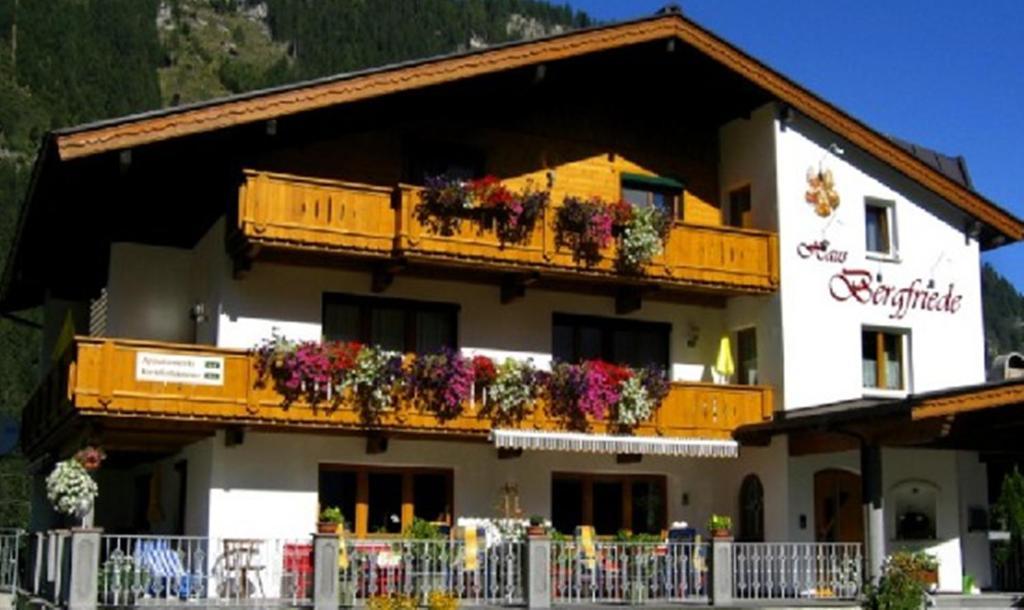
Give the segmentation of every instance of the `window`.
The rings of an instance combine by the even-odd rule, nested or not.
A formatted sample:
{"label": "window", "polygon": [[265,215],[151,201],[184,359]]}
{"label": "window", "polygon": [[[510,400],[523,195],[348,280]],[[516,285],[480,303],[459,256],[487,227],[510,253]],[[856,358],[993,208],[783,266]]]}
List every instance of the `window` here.
{"label": "window", "polygon": [[894,256],[896,252],[894,234],[894,202],[868,198],[865,202],[866,249],[869,254],[888,256]]}
{"label": "window", "polygon": [[667,212],[671,218],[683,220],[682,198],[684,187],[682,183],[673,179],[635,174],[623,173],[621,181],[621,199],[637,206],[656,206]]}
{"label": "window", "polygon": [[864,389],[896,390],[905,390],[905,334],[891,331],[864,329],[862,333],[862,353],[863,385]]}
{"label": "window", "polygon": [[326,294],[323,300],[323,335],[325,340],[352,341],[379,345],[390,350],[421,353],[434,352],[443,347],[457,347],[457,320],[458,306],[453,304],[332,294]]}
{"label": "window", "polygon": [[592,359],[602,359],[610,362],[637,367],[655,365],[669,370],[669,339],[671,331],[671,324],[555,313],[553,317],[553,356],[555,360],[576,363]]}
{"label": "window", "polygon": [[737,360],[738,364],[737,371],[738,383],[744,385],[756,385],[758,382],[758,366],[757,353],[756,328],[750,328],[741,330],[737,332]]}
{"label": "window", "polygon": [[764,542],[764,491],[762,483],[757,475],[751,474],[745,477],[741,483],[739,500],[740,506],[739,540],[746,542]]}
{"label": "window", "polygon": [[749,185],[744,186],[730,191],[728,197],[728,204],[726,221],[728,225],[741,228],[753,228],[753,221],[751,209],[751,189]]}
{"label": "window", "polygon": [[450,523],[452,512],[452,492],[453,476],[451,470],[408,468],[393,468],[332,465],[320,466],[318,490],[320,507],[336,506],[341,509],[349,529],[361,536],[367,534],[398,534],[411,524],[413,517],[429,521]]}
{"label": "window", "polygon": [[605,536],[615,535],[619,530],[627,529],[635,533],[661,534],[666,528],[666,486],[664,477],[648,475],[600,475],[555,473],[552,478],[552,502],[551,511],[553,528],[564,534],[572,535],[578,525],[593,525],[596,534]]}

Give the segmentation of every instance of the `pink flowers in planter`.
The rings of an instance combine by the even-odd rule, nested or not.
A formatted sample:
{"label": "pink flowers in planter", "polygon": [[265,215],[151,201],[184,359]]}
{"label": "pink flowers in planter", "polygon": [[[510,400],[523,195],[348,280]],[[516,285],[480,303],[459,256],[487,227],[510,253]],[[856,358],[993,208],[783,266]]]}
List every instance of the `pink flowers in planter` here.
{"label": "pink flowers in planter", "polygon": [[442,420],[454,418],[460,414],[464,404],[472,395],[475,376],[475,369],[473,361],[452,348],[443,348],[439,353],[418,356],[412,363],[407,379],[408,388],[419,404],[430,410],[435,411]]}
{"label": "pink flowers in planter", "polygon": [[489,175],[479,179],[467,181],[441,176],[428,178],[415,211],[417,220],[439,235],[450,236],[457,233],[463,220],[471,219],[479,223],[481,231],[493,227],[502,244],[526,242],[549,200],[549,192],[529,188],[516,192],[503,185],[496,176]]}
{"label": "pink flowers in planter", "polygon": [[445,348],[436,353],[420,355],[403,362],[402,355],[355,342],[293,342],[276,333],[253,349],[261,384],[270,379],[286,404],[301,399],[312,405],[325,402],[335,406],[344,401],[353,401],[368,422],[373,421],[402,394],[411,399],[422,409],[434,412],[442,422],[458,417],[473,397],[474,389],[486,389],[485,414],[503,423],[514,425],[534,409],[538,399],[547,398],[551,414],[564,418],[575,429],[587,429],[589,419],[610,421],[623,432],[650,418],[669,392],[669,383],[664,371],[656,368],[635,369],[598,360],[577,364],[555,363],[550,372],[538,371],[530,361],[507,360],[499,365],[486,356],[466,357],[456,349]]}
{"label": "pink flowers in planter", "polygon": [[657,408],[668,393],[668,381],[664,372],[656,368],[635,369],[594,359],[578,365],[563,363],[556,363],[546,381],[547,391],[554,412],[566,418],[572,427],[586,429],[586,417],[602,420],[606,418],[623,427],[631,427],[649,418]]}

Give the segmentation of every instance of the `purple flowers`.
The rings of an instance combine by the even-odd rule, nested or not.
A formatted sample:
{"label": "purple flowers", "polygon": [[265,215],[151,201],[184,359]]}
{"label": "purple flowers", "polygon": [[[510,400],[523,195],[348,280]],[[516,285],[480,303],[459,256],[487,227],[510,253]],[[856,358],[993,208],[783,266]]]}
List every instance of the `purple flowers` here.
{"label": "purple flowers", "polygon": [[410,391],[418,402],[426,408],[435,411],[441,419],[452,419],[461,413],[463,405],[472,396],[474,377],[474,365],[471,359],[450,348],[443,348],[439,353],[419,356],[413,363],[409,371],[407,384]]}
{"label": "purple flowers", "polygon": [[585,200],[574,197],[566,197],[562,206],[557,209],[555,221],[556,243],[560,246],[568,247],[573,253],[574,260],[592,266],[601,260],[600,251],[610,244],[613,234],[613,210],[603,201],[598,198]]}

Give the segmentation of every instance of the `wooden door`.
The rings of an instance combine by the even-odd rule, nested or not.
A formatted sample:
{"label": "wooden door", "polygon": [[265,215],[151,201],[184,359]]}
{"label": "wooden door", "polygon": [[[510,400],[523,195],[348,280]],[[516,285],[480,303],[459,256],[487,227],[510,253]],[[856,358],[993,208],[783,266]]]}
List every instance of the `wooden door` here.
{"label": "wooden door", "polygon": [[844,470],[834,469],[827,469],[815,473],[814,480],[815,524],[815,539],[819,542],[864,542],[864,531],[861,480],[859,475]]}

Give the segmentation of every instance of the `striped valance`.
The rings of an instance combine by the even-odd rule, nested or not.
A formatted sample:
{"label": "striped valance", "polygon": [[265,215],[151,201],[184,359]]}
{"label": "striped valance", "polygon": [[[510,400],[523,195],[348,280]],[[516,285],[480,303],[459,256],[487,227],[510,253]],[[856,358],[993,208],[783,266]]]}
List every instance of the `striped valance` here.
{"label": "striped valance", "polygon": [[735,441],[714,439],[623,436],[569,432],[554,432],[523,430],[494,429],[491,433],[491,439],[498,448],[618,454],[658,455],[691,457],[733,458],[738,457],[738,445]]}

